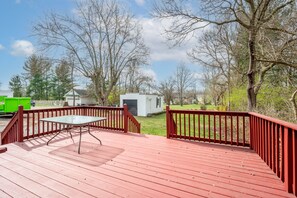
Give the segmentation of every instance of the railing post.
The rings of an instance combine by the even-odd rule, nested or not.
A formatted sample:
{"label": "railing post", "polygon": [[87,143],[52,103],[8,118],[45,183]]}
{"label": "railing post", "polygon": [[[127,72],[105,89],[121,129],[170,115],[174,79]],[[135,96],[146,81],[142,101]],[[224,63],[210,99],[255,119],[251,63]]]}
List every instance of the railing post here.
{"label": "railing post", "polygon": [[[253,150],[254,150],[254,139],[253,134],[254,136],[253,132],[253,128],[255,123],[253,121],[253,116],[249,114],[248,113],[249,117],[249,129],[250,143],[250,149]],[[243,118],[244,120],[244,117]]]}
{"label": "railing post", "polygon": [[170,124],[171,120],[170,119],[170,113],[169,112],[170,108],[168,104],[166,107],[166,128],[167,138],[170,138]]}
{"label": "railing post", "polygon": [[128,131],[128,106],[125,104],[123,105],[124,109],[124,133],[127,133]]}
{"label": "railing post", "polygon": [[19,142],[23,142],[23,106],[19,106],[18,109],[18,126],[17,141]]}

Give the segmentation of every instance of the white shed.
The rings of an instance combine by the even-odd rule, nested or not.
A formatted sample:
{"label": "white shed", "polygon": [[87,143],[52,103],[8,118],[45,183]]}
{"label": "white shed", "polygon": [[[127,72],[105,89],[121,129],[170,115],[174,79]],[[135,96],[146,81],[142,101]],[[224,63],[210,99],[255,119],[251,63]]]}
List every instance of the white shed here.
{"label": "white shed", "polygon": [[163,98],[162,96],[154,95],[144,95],[137,93],[129,93],[124,95],[120,95],[120,106],[123,107],[123,104],[127,104],[129,112],[133,114],[135,116],[147,116],[150,114],[158,113],[163,111]]}
{"label": "white shed", "polygon": [[[86,90],[78,89],[76,89],[72,90],[71,90],[64,95],[66,103],[67,101],[69,106],[73,106],[73,101],[75,97],[75,106],[88,105],[92,105],[96,104],[96,99],[93,97],[88,95],[88,94]],[[73,91],[74,91],[74,95],[73,96]]]}

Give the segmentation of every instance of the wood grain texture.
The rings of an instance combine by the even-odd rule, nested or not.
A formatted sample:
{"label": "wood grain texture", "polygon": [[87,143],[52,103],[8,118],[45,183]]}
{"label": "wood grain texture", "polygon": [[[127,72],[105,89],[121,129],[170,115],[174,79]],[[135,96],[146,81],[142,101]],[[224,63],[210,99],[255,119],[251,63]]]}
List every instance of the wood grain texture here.
{"label": "wood grain texture", "polygon": [[163,137],[128,133],[127,134],[92,130],[93,134],[102,140],[103,146],[99,145],[88,133],[82,136],[81,155],[77,153],[78,136],[74,136],[74,142],[64,134],[59,135],[51,145],[46,146],[46,142],[52,135],[45,136],[21,143],[7,144],[8,151],[0,155],[0,197],[7,197],[39,197],[152,197],[288,197],[295,197],[286,192],[282,182],[254,151],[244,148],[204,143],[196,143],[189,141],[170,140]]}

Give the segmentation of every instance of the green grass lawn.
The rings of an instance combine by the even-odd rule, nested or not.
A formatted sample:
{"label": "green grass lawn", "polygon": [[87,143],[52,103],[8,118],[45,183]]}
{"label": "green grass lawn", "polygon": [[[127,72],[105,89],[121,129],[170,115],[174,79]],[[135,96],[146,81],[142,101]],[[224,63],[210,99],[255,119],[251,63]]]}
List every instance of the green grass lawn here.
{"label": "green grass lawn", "polygon": [[[166,114],[164,113],[158,115],[154,115],[150,117],[141,117],[137,116],[136,118],[141,124],[141,133],[146,134],[157,135],[162,136],[166,136]],[[200,109],[200,105],[193,104],[191,105],[186,105],[182,106],[178,105],[172,105],[171,104],[170,109],[181,110],[198,110]],[[209,105],[207,106],[207,110],[213,110],[215,106]]]}

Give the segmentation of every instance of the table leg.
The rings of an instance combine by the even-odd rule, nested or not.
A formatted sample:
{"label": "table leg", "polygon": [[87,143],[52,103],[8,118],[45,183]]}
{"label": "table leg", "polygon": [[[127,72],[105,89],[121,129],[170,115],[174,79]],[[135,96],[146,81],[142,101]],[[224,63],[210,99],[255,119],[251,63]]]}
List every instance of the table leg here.
{"label": "table leg", "polygon": [[80,154],[81,138],[82,134],[81,125],[80,128],[80,135],[79,144],[78,153]]}
{"label": "table leg", "polygon": [[56,137],[61,131],[60,131],[52,137],[47,143],[47,145],[48,145],[50,141]]}
{"label": "table leg", "polygon": [[100,142],[100,145],[102,145],[102,144],[101,140],[97,138],[97,137],[92,134],[91,135],[89,124],[88,127],[88,132],[89,134]]}

